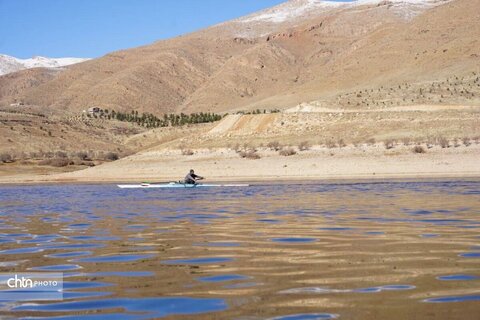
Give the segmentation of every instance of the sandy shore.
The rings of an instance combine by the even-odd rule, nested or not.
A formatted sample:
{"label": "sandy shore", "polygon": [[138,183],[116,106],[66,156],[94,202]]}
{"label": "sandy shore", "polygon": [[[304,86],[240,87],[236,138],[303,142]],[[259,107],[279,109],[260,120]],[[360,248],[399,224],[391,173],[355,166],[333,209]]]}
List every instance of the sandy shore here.
{"label": "sandy shore", "polygon": [[281,156],[276,152],[264,148],[257,151],[261,158],[254,160],[241,158],[237,153],[229,149],[195,150],[195,154],[190,156],[183,155],[177,150],[160,150],[143,152],[117,161],[74,172],[36,175],[32,174],[1,175],[0,183],[86,182],[176,181],[183,178],[192,167],[197,173],[206,177],[210,181],[263,181],[288,180],[368,179],[415,178],[468,177],[480,177],[480,166],[478,162],[480,155],[480,145],[463,146],[456,148],[443,149],[439,147],[427,148],[425,154],[418,154],[411,152],[412,146],[398,146],[387,151],[383,145],[357,147],[331,148],[314,147],[307,151],[303,151],[291,156]]}

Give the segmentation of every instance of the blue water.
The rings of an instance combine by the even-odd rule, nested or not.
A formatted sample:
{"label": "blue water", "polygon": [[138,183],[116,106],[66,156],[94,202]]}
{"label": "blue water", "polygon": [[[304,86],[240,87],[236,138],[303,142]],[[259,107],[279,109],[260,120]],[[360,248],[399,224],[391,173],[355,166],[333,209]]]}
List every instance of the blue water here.
{"label": "blue water", "polygon": [[248,278],[250,277],[241,275],[233,274],[230,274],[226,275],[221,275],[204,277],[198,278],[199,281],[206,282],[221,282],[237,280],[241,280],[250,279]]}
{"label": "blue water", "polygon": [[337,315],[333,314],[323,313],[318,313],[314,314],[299,314],[284,316],[276,317],[271,320],[316,320],[329,319],[333,319],[337,318]]}
{"label": "blue water", "polygon": [[480,279],[480,277],[479,276],[467,275],[460,274],[458,275],[452,275],[442,276],[436,277],[440,280],[447,281],[467,281]]}
{"label": "blue water", "polygon": [[115,255],[101,256],[93,257],[81,258],[73,260],[71,261],[78,262],[92,262],[96,263],[121,262],[128,262],[140,260],[145,259],[149,259],[155,256],[151,254],[138,255],[132,254],[125,254],[123,255]]}
{"label": "blue water", "polygon": [[288,237],[286,238],[273,238],[272,240],[273,242],[288,243],[307,243],[314,242],[317,240],[314,238],[308,238],[292,237]]}
{"label": "blue water", "polygon": [[[122,190],[113,185],[0,186],[0,269],[18,272],[62,272],[64,276],[63,300],[0,302],[0,317],[38,317],[60,319],[155,319],[169,316],[193,319],[197,316],[222,319],[279,319],[283,320],[348,318],[369,319],[370,314],[378,314],[378,318],[387,319],[391,310],[377,307],[380,297],[395,307],[394,312],[402,312],[400,305],[416,305],[418,319],[439,316],[443,311],[428,302],[447,303],[453,314],[460,314],[478,302],[479,277],[474,269],[480,255],[480,183],[476,181],[402,182],[289,184],[256,185],[247,188],[209,189]],[[314,304],[315,293],[339,307],[318,306]],[[427,293],[435,298],[423,300]],[[438,271],[449,270],[447,275]]]}
{"label": "blue water", "polygon": [[[223,310],[227,308],[225,301],[221,299],[213,299],[166,297],[164,298],[122,299],[99,299],[91,301],[62,302],[43,305],[26,305],[14,307],[12,311],[31,311],[54,312],[60,312],[96,310],[115,309],[120,308],[125,310],[128,317],[132,319],[140,319],[162,317],[173,315],[186,315],[200,313],[219,311]],[[139,312],[148,314],[140,314],[134,315]]]}

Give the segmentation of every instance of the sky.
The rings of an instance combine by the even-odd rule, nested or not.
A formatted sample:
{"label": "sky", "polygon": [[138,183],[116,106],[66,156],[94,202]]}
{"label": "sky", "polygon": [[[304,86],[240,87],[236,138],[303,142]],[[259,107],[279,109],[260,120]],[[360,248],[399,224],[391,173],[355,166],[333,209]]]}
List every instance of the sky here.
{"label": "sky", "polygon": [[0,0],[0,53],[22,58],[29,58],[33,56],[62,57],[98,57],[112,51],[139,46],[190,32],[285,2],[285,0]]}

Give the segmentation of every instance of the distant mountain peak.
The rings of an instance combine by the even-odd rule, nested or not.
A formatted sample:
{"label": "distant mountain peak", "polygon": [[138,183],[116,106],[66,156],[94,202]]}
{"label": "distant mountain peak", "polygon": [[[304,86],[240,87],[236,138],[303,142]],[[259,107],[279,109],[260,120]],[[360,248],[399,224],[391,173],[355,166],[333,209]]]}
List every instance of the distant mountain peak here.
{"label": "distant mountain peak", "polygon": [[40,56],[34,56],[28,59],[21,59],[6,55],[0,53],[0,75],[2,75],[26,69],[33,68],[43,67],[44,68],[57,68],[66,66],[86,61],[91,59],[85,58],[51,58]]}

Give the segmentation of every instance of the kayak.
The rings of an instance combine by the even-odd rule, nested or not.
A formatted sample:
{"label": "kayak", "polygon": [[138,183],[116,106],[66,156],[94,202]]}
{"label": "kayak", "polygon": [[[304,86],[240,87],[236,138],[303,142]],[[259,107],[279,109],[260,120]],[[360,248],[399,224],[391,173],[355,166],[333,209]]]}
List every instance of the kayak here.
{"label": "kayak", "polygon": [[169,183],[150,183],[134,184],[122,185],[118,185],[119,188],[126,189],[132,189],[153,188],[194,188],[217,187],[248,187],[248,184],[187,184],[176,182],[171,182]]}

